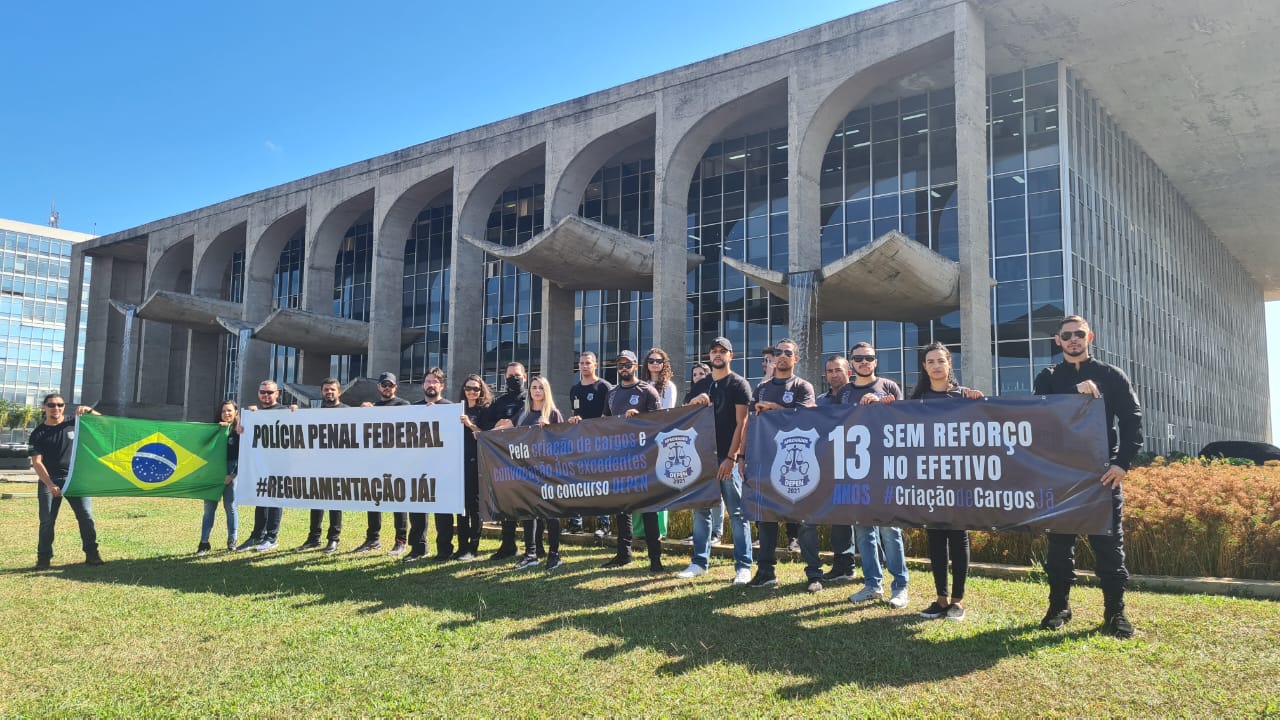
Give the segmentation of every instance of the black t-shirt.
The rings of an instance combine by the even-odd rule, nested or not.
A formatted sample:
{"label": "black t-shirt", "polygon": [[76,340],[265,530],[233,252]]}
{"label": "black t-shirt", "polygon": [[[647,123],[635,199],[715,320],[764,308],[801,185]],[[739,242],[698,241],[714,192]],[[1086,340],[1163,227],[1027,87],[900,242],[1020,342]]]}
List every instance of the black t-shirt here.
{"label": "black t-shirt", "polygon": [[576,384],[570,389],[571,407],[575,416],[585,419],[592,419],[604,416],[608,392],[613,389],[613,385],[602,379],[598,379],[593,383],[585,385],[580,382]]}
{"label": "black t-shirt", "polygon": [[[520,426],[537,426],[541,417],[540,412],[523,410],[518,416],[515,425]],[[564,422],[564,419],[558,408],[550,413],[549,422],[553,424]]]}
{"label": "black t-shirt", "polygon": [[640,381],[629,387],[622,385],[615,386],[609,393],[607,397],[607,415],[623,417],[629,409],[635,409],[641,413],[652,412],[660,408],[661,398],[652,385],[644,381]]}
{"label": "black t-shirt", "polygon": [[937,391],[929,387],[920,392],[919,397],[913,399],[927,400],[950,399],[965,399],[965,388],[961,386],[955,386],[945,391]]}
{"label": "black t-shirt", "polygon": [[716,380],[709,376],[695,384],[691,392],[691,398],[705,393],[710,397],[716,431],[717,455],[722,462],[727,457],[732,446],[733,437],[737,429],[737,406],[749,406],[751,399],[751,390],[748,382],[741,375],[731,372],[722,379]]}
{"label": "black t-shirt", "polygon": [[411,404],[410,402],[398,396],[393,396],[391,399],[379,400],[373,403],[374,406],[406,406]]}
{"label": "black t-shirt", "polygon": [[796,376],[784,379],[775,378],[761,382],[757,387],[751,401],[752,406],[761,401],[777,403],[785,408],[813,407],[815,394],[812,386],[809,382]]}
{"label": "black t-shirt", "polygon": [[435,405],[454,404],[453,401],[447,399],[442,396],[433,402],[428,403],[425,399],[411,404],[418,405]]}
{"label": "black t-shirt", "polygon": [[842,387],[839,399],[840,404],[858,404],[865,395],[875,393],[881,396],[892,395],[897,401],[904,398],[903,392],[898,384],[892,380],[881,377],[877,377],[875,381],[864,385],[857,385],[852,382]]}
{"label": "black t-shirt", "polygon": [[514,424],[517,417],[524,407],[527,393],[523,392],[516,393],[508,392],[497,397],[487,409],[486,422],[480,426],[491,430],[502,418],[509,420]]}
{"label": "black t-shirt", "polygon": [[[488,406],[464,406],[464,412],[481,432],[493,429],[488,410]],[[478,453],[477,440],[471,430],[464,428],[464,455],[467,460],[474,461]]]}
{"label": "black t-shirt", "polygon": [[321,406],[319,407],[326,409],[333,409],[346,408],[350,407],[339,400],[331,404],[327,401],[322,400]]}
{"label": "black t-shirt", "polygon": [[31,457],[40,456],[42,461],[52,480],[59,484],[66,479],[70,467],[74,445],[76,418],[71,417],[56,425],[40,424],[32,432],[28,441],[31,448]]}
{"label": "black t-shirt", "polygon": [[1034,380],[1034,394],[1039,395],[1077,393],[1076,386],[1085,380],[1092,380],[1098,387],[1104,404],[1111,458],[1111,462],[1127,470],[1143,445],[1142,424],[1142,413],[1138,398],[1127,375],[1120,369],[1089,357],[1081,363],[1079,369],[1067,361],[1041,371]]}

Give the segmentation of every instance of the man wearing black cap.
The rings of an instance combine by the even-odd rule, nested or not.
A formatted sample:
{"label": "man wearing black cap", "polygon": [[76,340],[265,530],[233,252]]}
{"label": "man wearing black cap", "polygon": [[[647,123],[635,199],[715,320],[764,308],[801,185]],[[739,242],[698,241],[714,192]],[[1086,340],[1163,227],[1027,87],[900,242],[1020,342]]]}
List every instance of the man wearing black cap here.
{"label": "man wearing black cap", "polygon": [[[690,392],[689,405],[711,406],[715,425],[718,467],[716,472],[725,506],[729,513],[734,545],[735,574],[733,585],[745,585],[751,580],[752,552],[750,523],[743,518],[741,506],[742,481],[737,466],[751,395],[750,387],[746,380],[729,369],[733,356],[733,346],[727,338],[717,337],[712,342],[707,355],[712,372],[694,385]],[[680,578],[692,578],[706,573],[710,556],[711,509],[693,509],[693,551],[690,565],[676,575]]]}
{"label": "man wearing black cap", "polygon": [[[659,409],[661,400],[657,391],[648,383],[638,379],[637,370],[638,358],[631,350],[619,352],[616,362],[619,384],[608,393],[606,404],[606,415],[629,418],[641,413],[652,412]],[[632,562],[632,518],[630,513],[621,513],[618,517],[617,555],[602,566],[606,568],[622,567]],[[661,559],[658,517],[655,512],[647,512],[642,514],[651,572],[660,572],[664,570]]]}
{"label": "man wearing black cap", "polygon": [[[378,379],[378,390],[380,398],[376,403],[363,402],[362,407],[378,406],[382,407],[407,406],[409,402],[397,396],[398,384],[396,375],[391,372],[382,372]],[[368,522],[365,542],[355,549],[353,553],[365,553],[381,549],[380,535],[382,526],[382,512],[371,511],[367,514]],[[395,543],[389,555],[399,556],[407,552],[408,516],[407,512],[393,512],[393,518],[395,533]]]}

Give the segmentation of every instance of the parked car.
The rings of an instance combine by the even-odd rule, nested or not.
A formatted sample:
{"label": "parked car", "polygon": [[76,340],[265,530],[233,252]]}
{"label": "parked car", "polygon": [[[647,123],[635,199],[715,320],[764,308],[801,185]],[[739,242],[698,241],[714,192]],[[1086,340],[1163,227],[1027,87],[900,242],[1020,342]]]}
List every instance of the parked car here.
{"label": "parked car", "polygon": [[1199,456],[1210,458],[1239,458],[1251,460],[1257,465],[1261,465],[1270,460],[1280,460],[1280,448],[1267,443],[1247,441],[1216,441],[1210,443],[1200,450]]}

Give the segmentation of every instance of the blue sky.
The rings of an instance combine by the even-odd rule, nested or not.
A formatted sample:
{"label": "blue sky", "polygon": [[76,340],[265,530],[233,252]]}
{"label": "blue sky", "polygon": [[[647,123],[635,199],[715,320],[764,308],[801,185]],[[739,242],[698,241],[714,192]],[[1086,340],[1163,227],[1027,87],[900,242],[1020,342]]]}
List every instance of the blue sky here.
{"label": "blue sky", "polygon": [[[807,0],[780,7],[775,0],[606,2],[573,0],[550,2],[294,2],[142,3],[8,2],[2,6],[4,111],[0,112],[0,216],[44,225],[53,200],[66,229],[102,234],[127,228],[593,92],[815,25],[881,3],[870,0]],[[1269,357],[1280,358],[1280,302],[1268,306]],[[1280,428],[1280,369],[1272,368],[1273,426]]]}

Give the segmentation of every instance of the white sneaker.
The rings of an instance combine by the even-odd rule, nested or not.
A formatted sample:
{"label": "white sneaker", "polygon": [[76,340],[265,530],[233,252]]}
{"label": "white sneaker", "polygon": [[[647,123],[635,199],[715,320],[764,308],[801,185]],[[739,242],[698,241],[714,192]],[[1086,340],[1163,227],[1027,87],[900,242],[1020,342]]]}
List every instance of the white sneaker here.
{"label": "white sneaker", "polygon": [[749,584],[752,578],[752,574],[750,568],[741,568],[736,570],[732,585],[743,586]]}
{"label": "white sneaker", "polygon": [[902,609],[906,607],[909,599],[906,587],[898,590],[893,591],[888,603],[893,609]]}
{"label": "white sneaker", "polygon": [[695,564],[690,564],[687,568],[677,573],[675,577],[682,579],[691,579],[702,575],[706,573],[707,569]]}
{"label": "white sneaker", "polygon": [[851,595],[849,599],[850,603],[862,603],[875,600],[880,600],[883,596],[883,590],[879,588],[872,588],[865,585],[861,590]]}

